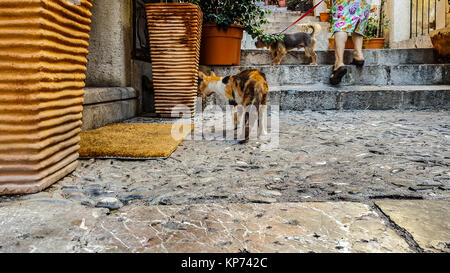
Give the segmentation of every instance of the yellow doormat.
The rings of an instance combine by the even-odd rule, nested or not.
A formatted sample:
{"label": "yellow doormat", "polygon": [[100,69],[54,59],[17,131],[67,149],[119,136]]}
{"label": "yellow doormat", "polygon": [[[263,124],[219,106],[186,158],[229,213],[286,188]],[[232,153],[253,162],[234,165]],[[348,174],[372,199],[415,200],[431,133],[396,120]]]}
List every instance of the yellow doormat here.
{"label": "yellow doormat", "polygon": [[[150,123],[128,124],[113,124],[97,129],[81,133],[80,151],[79,152],[81,158],[111,158],[134,159],[141,159],[167,157],[171,154],[193,129],[193,125],[185,124],[162,124]],[[174,138],[172,133],[174,131]]]}

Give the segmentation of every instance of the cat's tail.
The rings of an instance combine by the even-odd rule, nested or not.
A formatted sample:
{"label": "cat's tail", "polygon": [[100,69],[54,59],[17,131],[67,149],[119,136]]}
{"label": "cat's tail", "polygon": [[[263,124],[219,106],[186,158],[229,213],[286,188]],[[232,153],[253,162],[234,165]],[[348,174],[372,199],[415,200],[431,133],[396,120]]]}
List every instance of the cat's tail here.
{"label": "cat's tail", "polygon": [[308,29],[312,29],[312,33],[311,34],[312,36],[316,35],[320,33],[322,29],[320,25],[321,24],[315,23],[307,23],[305,24],[297,24],[296,26],[299,30],[301,32],[307,32]]}

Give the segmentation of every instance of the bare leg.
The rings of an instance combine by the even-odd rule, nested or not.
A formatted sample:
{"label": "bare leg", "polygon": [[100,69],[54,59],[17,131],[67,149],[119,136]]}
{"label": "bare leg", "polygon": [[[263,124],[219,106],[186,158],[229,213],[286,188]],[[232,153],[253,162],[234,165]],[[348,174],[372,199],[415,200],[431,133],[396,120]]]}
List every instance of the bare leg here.
{"label": "bare leg", "polygon": [[344,66],[344,56],[345,46],[348,36],[346,32],[338,31],[340,32],[335,32],[334,37],[335,35],[335,61],[334,70],[337,70],[339,67]]}
{"label": "bare leg", "polygon": [[363,51],[362,53],[363,41],[363,36],[359,34],[355,33],[352,33],[352,38],[354,45],[354,59],[360,61],[364,60]]}

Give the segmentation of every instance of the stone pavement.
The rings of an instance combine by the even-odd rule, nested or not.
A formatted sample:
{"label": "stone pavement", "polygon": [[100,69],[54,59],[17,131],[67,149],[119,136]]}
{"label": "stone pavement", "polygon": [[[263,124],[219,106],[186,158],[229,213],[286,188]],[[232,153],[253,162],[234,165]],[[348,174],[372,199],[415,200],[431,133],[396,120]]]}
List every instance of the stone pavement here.
{"label": "stone pavement", "polygon": [[[110,160],[82,160],[78,169],[72,174],[43,192],[33,195],[0,197],[0,252],[303,252],[450,252],[450,111],[356,111],[290,112],[280,112],[280,147],[269,152],[261,149],[262,141],[254,141],[241,145],[233,141],[186,141],[167,159],[136,161]],[[129,122],[154,122],[147,118],[135,118]]]}

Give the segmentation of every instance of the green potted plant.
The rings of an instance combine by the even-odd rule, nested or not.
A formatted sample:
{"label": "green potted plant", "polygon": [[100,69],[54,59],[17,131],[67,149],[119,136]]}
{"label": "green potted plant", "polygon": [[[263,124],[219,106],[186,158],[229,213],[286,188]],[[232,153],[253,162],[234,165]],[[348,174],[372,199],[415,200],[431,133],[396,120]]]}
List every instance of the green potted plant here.
{"label": "green potted plant", "polygon": [[189,0],[188,2],[199,5],[203,13],[203,25],[200,55],[200,64],[207,65],[240,65],[240,59],[241,43],[244,29],[254,39],[258,37],[262,37],[269,40],[279,38],[272,35],[266,35],[260,26],[267,23],[265,15],[271,12],[260,8],[257,0],[243,0],[239,1],[227,0],[223,1],[213,0]]}
{"label": "green potted plant", "polygon": [[331,12],[332,8],[332,4],[331,0],[327,0],[323,1],[325,2],[327,7],[327,11],[325,12],[321,12],[319,16],[320,16],[320,21],[323,22],[328,22],[330,21],[330,17],[332,17]]}
{"label": "green potted plant", "polygon": [[384,46],[385,39],[383,36],[383,32],[382,30],[388,26],[388,22],[386,21],[381,22],[371,17],[369,20],[364,40],[363,47],[366,49],[382,49]]}

